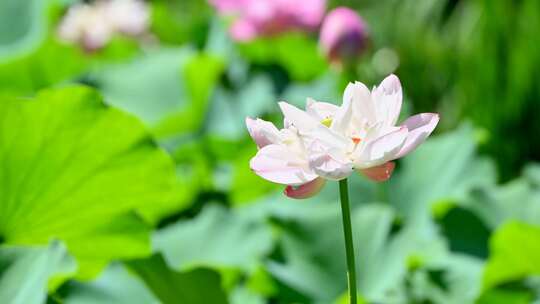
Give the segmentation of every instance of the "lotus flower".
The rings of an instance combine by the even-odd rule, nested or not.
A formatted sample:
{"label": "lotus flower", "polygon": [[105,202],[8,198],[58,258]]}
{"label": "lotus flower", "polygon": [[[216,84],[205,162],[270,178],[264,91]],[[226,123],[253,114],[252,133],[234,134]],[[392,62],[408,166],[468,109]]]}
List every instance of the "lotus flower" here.
{"label": "lotus flower", "polygon": [[317,29],[324,15],[325,5],[325,0],[210,0],[210,2],[217,10],[220,14],[228,16],[234,16],[235,19],[230,30],[232,36],[235,40],[242,41],[248,41],[260,36],[271,36],[291,30],[296,29],[311,31]]}
{"label": "lotus flower", "polygon": [[87,4],[79,4],[71,6],[61,23],[58,32],[61,39],[74,43],[80,43],[85,49],[90,51],[98,49],[104,46],[110,39],[113,33],[106,17],[102,12]]}
{"label": "lotus flower", "polygon": [[107,3],[105,10],[108,20],[116,32],[131,36],[139,35],[145,32],[149,24],[150,18],[149,10],[144,1],[136,0],[112,0]]}
{"label": "lotus flower", "polygon": [[71,6],[60,24],[58,31],[59,37],[63,40],[74,43],[79,43],[86,51],[94,51],[105,46],[115,34],[120,33],[125,35],[134,36],[144,33],[148,25],[149,17],[148,9],[146,5],[143,1],[135,0],[101,0],[90,4],[82,3]]}
{"label": "lotus flower", "polygon": [[277,183],[287,185],[285,192],[287,196],[295,198],[305,198],[314,195],[322,188],[325,180],[343,180],[356,171],[372,180],[380,182],[389,179],[395,166],[392,161],[402,157],[411,152],[429,136],[439,121],[438,113],[423,113],[410,117],[400,125],[396,125],[400,113],[402,101],[402,89],[398,76],[390,75],[370,91],[365,85],[359,82],[351,83],[345,89],[342,105],[338,107],[334,104],[308,99],[305,112],[285,102],[278,103],[285,117],[285,129],[279,130],[269,122],[247,118],[248,131],[259,147],[257,154],[251,159],[250,166],[253,171],[264,179]]}
{"label": "lotus flower", "polygon": [[354,10],[344,7],[338,7],[329,13],[325,18],[321,27],[320,40],[320,44],[321,48],[327,57],[331,62],[338,63],[354,60],[359,55],[363,52],[366,47],[368,39],[367,27],[362,19]]}

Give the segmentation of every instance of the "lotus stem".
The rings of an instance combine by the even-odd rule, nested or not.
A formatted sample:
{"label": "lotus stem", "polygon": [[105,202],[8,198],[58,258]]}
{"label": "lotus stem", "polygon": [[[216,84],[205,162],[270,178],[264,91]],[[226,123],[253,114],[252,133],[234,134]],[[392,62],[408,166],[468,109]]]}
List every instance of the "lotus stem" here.
{"label": "lotus stem", "polygon": [[352,227],[350,211],[350,207],[348,189],[348,179],[344,179],[339,181],[339,186],[342,215],[343,228],[344,232],[346,253],[347,265],[348,288],[349,292],[349,304],[357,304],[357,293],[355,259],[354,246],[352,232]]}

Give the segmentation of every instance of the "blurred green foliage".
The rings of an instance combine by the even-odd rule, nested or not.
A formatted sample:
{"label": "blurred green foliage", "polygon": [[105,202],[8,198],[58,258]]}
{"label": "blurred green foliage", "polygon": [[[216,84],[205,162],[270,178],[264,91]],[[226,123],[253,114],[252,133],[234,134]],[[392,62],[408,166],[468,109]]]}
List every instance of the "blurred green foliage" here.
{"label": "blurred green foliage", "polygon": [[[496,159],[503,181],[515,176],[527,160],[540,160],[540,147],[537,141],[530,141],[530,136],[540,131],[540,124],[534,116],[539,110],[538,68],[540,64],[540,45],[537,30],[540,26],[540,2],[533,0],[514,1],[510,0],[492,1],[488,0],[468,1],[449,0],[445,1],[404,1],[390,0],[386,1],[371,1],[365,5],[365,16],[372,28],[375,44],[395,49],[399,55],[400,65],[397,72],[406,87],[411,87],[407,94],[411,97],[418,111],[438,109],[443,115],[442,125],[447,128],[454,128],[463,117],[473,120],[477,126],[486,130],[487,138],[481,149]],[[363,4],[359,9],[362,14]]]}
{"label": "blurred green foliage", "polygon": [[440,133],[399,163],[392,180],[376,185],[355,175],[350,182],[360,294],[362,303],[537,303],[540,299],[540,164],[539,120],[535,116],[540,109],[540,2],[533,0],[441,0],[329,1],[330,8],[343,4],[357,9],[369,26],[371,44],[356,65],[337,71],[320,53],[315,35],[296,32],[246,43],[234,43],[227,34],[228,20],[218,17],[205,0],[150,0],[151,18],[149,41],[116,37],[103,49],[92,54],[58,40],[55,28],[71,1],[28,1],[6,0],[0,3],[0,304],[59,303],[88,304],[101,303],[227,303],[238,304],[281,303],[345,303],[346,276],[336,183],[329,183],[320,195],[305,201],[293,201],[281,195],[282,187],[266,182],[251,172],[248,160],[257,152],[244,127],[245,116],[260,117],[282,124],[276,101],[283,99],[301,106],[307,96],[339,104],[343,85],[355,79],[374,85],[389,73],[396,73],[403,83],[406,113],[441,112]]}

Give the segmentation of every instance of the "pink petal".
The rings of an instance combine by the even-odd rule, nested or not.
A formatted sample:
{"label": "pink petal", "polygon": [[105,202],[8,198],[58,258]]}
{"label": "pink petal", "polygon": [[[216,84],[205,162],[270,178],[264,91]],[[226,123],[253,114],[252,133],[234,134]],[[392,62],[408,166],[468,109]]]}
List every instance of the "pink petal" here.
{"label": "pink petal", "polygon": [[235,16],[238,20],[233,25],[231,29],[231,33],[234,39],[241,41],[248,41],[260,36],[269,36],[293,29],[310,30],[315,30],[323,17],[325,8],[325,0],[209,0],[210,4],[215,7],[219,14],[229,16]]}
{"label": "pink petal", "polygon": [[300,185],[311,181],[317,177],[317,175],[306,171],[301,165],[306,162],[296,156],[287,147],[280,145],[272,144],[262,147],[250,161],[250,168],[259,176],[269,181],[281,184],[290,185]]}
{"label": "pink petal", "polygon": [[279,130],[271,123],[260,119],[255,120],[247,116],[246,121],[246,125],[249,133],[260,149],[266,145],[278,143],[280,140]]}
{"label": "pink petal", "polygon": [[323,18],[325,12],[326,2],[325,0],[308,0],[294,1],[288,0],[284,1],[287,5],[288,10],[296,15],[300,26],[304,26],[308,29],[313,29],[317,27],[321,22]]}
{"label": "pink petal", "polygon": [[396,158],[400,158],[414,150],[420,144],[430,135],[437,125],[439,121],[439,115],[435,113],[421,113],[413,116],[409,118],[401,125],[407,127],[409,130],[405,143],[399,152],[396,156]]}
{"label": "pink petal", "polygon": [[400,128],[376,139],[373,141],[367,144],[365,148],[355,153],[356,159],[355,164],[357,168],[362,169],[373,167],[383,164],[391,160],[396,159],[397,155],[401,150],[404,145],[408,135],[408,130],[406,126],[401,126]]}
{"label": "pink petal", "polygon": [[258,31],[257,27],[253,23],[246,19],[239,19],[233,23],[230,29],[230,33],[234,40],[242,42],[247,42],[254,39],[258,35]]}
{"label": "pink petal", "polygon": [[371,180],[377,182],[382,182],[388,180],[391,176],[395,167],[395,163],[393,162],[388,162],[384,164],[376,167],[374,167],[360,170],[362,174]]}
{"label": "pink petal", "polygon": [[401,94],[402,89],[401,84],[399,79],[396,75],[392,74],[391,74],[384,79],[377,88],[379,90],[388,95],[390,94],[399,93]]}
{"label": "pink petal", "polygon": [[325,179],[319,177],[308,183],[298,186],[287,186],[284,191],[285,195],[291,198],[298,199],[303,199],[311,197],[315,195],[321,191],[325,184]]}
{"label": "pink petal", "polygon": [[210,4],[215,7],[217,11],[221,14],[231,14],[239,10],[244,6],[245,6],[245,1],[241,0],[209,0]]}
{"label": "pink petal", "polygon": [[279,5],[273,0],[252,0],[245,4],[243,9],[244,13],[244,17],[248,19],[254,23],[262,26],[266,23],[277,21],[279,10]]}

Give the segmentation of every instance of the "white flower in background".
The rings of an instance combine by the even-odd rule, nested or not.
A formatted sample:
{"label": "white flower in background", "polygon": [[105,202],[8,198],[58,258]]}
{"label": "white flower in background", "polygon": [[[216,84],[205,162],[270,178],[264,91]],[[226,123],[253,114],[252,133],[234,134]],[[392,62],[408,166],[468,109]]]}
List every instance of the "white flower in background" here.
{"label": "white flower in background", "polygon": [[94,50],[103,47],[110,39],[113,33],[112,29],[106,16],[102,11],[95,7],[87,4],[77,4],[69,8],[59,27],[58,33],[61,39],[74,43],[79,43],[87,50]]}
{"label": "white flower in background", "polygon": [[[321,179],[338,180],[347,178],[353,171],[358,171],[374,181],[384,181],[390,177],[395,166],[392,161],[410,153],[429,136],[436,126],[439,120],[438,114],[424,113],[410,117],[400,125],[396,125],[400,113],[402,101],[402,89],[398,78],[394,75],[390,75],[371,91],[361,82],[350,83],[345,90],[341,107],[308,99],[305,112],[285,102],[280,102],[280,107],[285,117],[285,130],[295,135],[294,146],[294,151],[289,148],[290,139],[277,136],[281,133],[272,124],[259,120],[255,123],[248,118],[248,131],[261,148],[250,164],[253,171],[260,176],[272,182],[288,185],[285,193],[289,196],[297,198],[307,197],[314,194],[308,191],[318,191],[322,185]],[[267,144],[261,146],[260,141]]]}
{"label": "white flower in background", "polygon": [[144,1],[130,0],[115,0],[107,2],[105,11],[109,21],[117,32],[133,36],[139,35],[145,32],[149,24],[150,16],[147,6]]}
{"label": "white flower in background", "polygon": [[135,36],[143,34],[147,29],[149,21],[149,13],[147,5],[143,1],[137,0],[99,0],[91,4],[81,3],[71,6],[61,22],[58,31],[59,37],[63,40],[74,43],[79,43],[86,51],[92,51],[104,47],[116,33],[122,34],[130,36]]}

